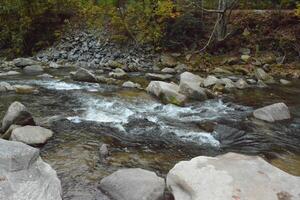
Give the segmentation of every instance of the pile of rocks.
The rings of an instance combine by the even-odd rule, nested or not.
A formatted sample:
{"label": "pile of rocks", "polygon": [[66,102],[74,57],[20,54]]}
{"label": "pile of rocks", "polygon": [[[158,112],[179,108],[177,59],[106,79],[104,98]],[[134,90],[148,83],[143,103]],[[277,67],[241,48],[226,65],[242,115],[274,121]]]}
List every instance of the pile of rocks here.
{"label": "pile of rocks", "polygon": [[100,33],[83,31],[78,31],[67,34],[63,37],[59,43],[45,51],[41,52],[36,56],[38,60],[45,62],[53,61],[56,62],[61,62],[80,63],[85,66],[97,66],[104,65],[112,61],[118,60],[121,64],[127,65],[134,64],[145,67],[151,67],[156,56],[151,52],[153,52],[153,48],[149,46],[140,47],[133,44],[127,44],[126,46],[118,45],[103,38],[107,38]]}

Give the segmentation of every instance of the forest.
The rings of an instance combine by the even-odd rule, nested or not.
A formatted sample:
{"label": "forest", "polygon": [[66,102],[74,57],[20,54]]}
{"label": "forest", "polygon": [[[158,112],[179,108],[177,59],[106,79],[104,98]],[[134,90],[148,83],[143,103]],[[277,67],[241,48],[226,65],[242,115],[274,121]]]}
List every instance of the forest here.
{"label": "forest", "polygon": [[0,0],[0,200],[300,200],[300,0]]}

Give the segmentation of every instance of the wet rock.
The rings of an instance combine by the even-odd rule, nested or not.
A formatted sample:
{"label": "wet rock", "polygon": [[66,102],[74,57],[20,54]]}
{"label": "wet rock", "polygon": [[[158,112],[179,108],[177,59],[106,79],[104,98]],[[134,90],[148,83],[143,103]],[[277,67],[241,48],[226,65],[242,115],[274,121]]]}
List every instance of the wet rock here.
{"label": "wet rock", "polygon": [[187,97],[191,99],[200,100],[200,101],[208,99],[207,98],[206,91],[205,89],[200,87],[204,79],[197,75],[195,75],[189,72],[185,72],[180,75],[180,79],[179,92],[183,94]]}
{"label": "wet rock", "polygon": [[290,112],[286,104],[282,103],[277,103],[261,108],[260,108],[254,111],[253,114],[255,118],[270,122],[272,122],[289,119],[291,118]]}
{"label": "wet rock", "polygon": [[122,87],[129,88],[136,88],[140,89],[141,87],[141,85],[137,83],[134,83],[130,81],[126,81],[128,82],[124,82],[122,86]]}
{"label": "wet rock", "polygon": [[248,83],[243,79],[242,78],[238,80],[235,84],[238,89],[244,89],[249,87]]}
{"label": "wet rock", "polygon": [[173,75],[167,74],[159,74],[151,73],[147,73],[146,76],[148,79],[153,80],[165,81],[169,80],[173,78]]}
{"label": "wet rock", "polygon": [[26,85],[15,85],[14,88],[16,93],[19,94],[29,94],[38,93],[38,90],[34,87]]}
{"label": "wet rock", "polygon": [[20,127],[15,129],[12,131],[10,139],[14,141],[17,141],[22,142],[26,144],[33,145],[38,145],[46,143],[46,141],[52,137],[53,136],[53,132],[50,130],[42,127],[36,126],[23,126],[25,127]]}
{"label": "wet rock", "polygon": [[0,77],[3,76],[14,76],[22,74],[16,71],[9,71],[7,72],[0,73]]}
{"label": "wet rock", "polygon": [[26,74],[31,75],[35,75],[43,73],[44,71],[43,67],[39,65],[29,65],[31,66],[26,66],[23,70]]}
{"label": "wet rock", "polygon": [[109,176],[102,179],[100,183],[100,188],[115,200],[159,200],[163,199],[165,184],[164,179],[160,178],[153,172],[137,168],[133,169],[122,169],[115,172]]}
{"label": "wet rock", "polygon": [[21,103],[16,101],[10,105],[2,121],[2,129],[1,127],[2,132],[4,132],[13,124],[24,126],[25,125],[35,125],[34,119],[33,118],[29,112],[28,112],[26,107],[22,104]]}
{"label": "wet rock", "polygon": [[33,60],[29,58],[19,58],[15,59],[12,61],[15,66],[21,68],[23,68],[27,66],[36,65],[38,64],[38,62]]}
{"label": "wet rock", "polygon": [[54,62],[50,62],[49,65],[50,68],[56,69],[60,68],[60,65]]}
{"label": "wet rock", "polygon": [[273,77],[268,74],[261,68],[257,68],[256,70],[255,68],[255,75],[258,80],[261,80],[265,82],[266,83],[273,83],[275,82]]}
{"label": "wet rock", "polygon": [[115,72],[110,72],[109,75],[110,76],[114,78],[120,79],[127,78],[128,76],[128,75],[123,69],[119,68],[118,68],[113,71]]}
{"label": "wet rock", "polygon": [[[200,156],[188,161],[183,161],[176,164],[174,168],[170,170],[167,176],[167,185],[172,192],[176,200],[197,200],[206,199],[221,200],[244,199],[278,200],[281,193],[288,194],[290,200],[296,200],[299,196],[300,178],[295,176],[290,175],[273,166],[258,156],[249,156],[233,153],[227,153],[227,154],[215,157],[210,157]],[[260,187],[254,187],[263,185],[263,189]]]}
{"label": "wet rock", "polygon": [[203,81],[204,88],[205,87],[209,87],[214,85],[220,81],[219,79],[214,76],[210,75]]}
{"label": "wet rock", "polygon": [[172,68],[165,68],[160,71],[164,73],[171,74],[176,73],[176,69]]}
{"label": "wet rock", "polygon": [[15,88],[8,83],[6,82],[0,82],[0,92],[2,92],[13,91],[14,89]]}
{"label": "wet rock", "polygon": [[165,54],[166,55],[162,55],[160,61],[161,59],[161,64],[166,67],[175,67],[177,64],[177,62],[175,58],[169,55]]}
{"label": "wet rock", "polygon": [[247,82],[248,83],[252,85],[256,84],[257,83],[256,80],[252,79],[248,79],[246,80]]}
{"label": "wet rock", "polygon": [[292,82],[284,79],[280,79],[280,83],[283,85],[291,85]]}
{"label": "wet rock", "polygon": [[13,141],[8,141],[0,139],[0,175],[1,179],[0,188],[0,200],[19,200],[23,199],[30,200],[35,200],[39,199],[48,200],[61,200],[62,189],[60,181],[57,176],[56,172],[46,163],[39,157],[39,150],[31,147],[22,143]]}
{"label": "wet rock", "polygon": [[186,96],[184,95],[179,93],[179,86],[173,83],[169,83],[160,81],[151,81],[147,88],[146,87],[147,92],[148,92],[156,96],[161,99],[164,103],[171,103],[177,105],[184,105],[184,104],[186,100]]}
{"label": "wet rock", "polygon": [[214,91],[212,92],[223,93],[225,92],[225,86],[222,84],[218,83],[214,85],[212,90]]}
{"label": "wet rock", "polygon": [[71,72],[70,75],[71,79],[75,81],[92,82],[97,82],[97,80],[94,74],[93,74],[89,71],[83,68],[78,69],[76,72]]}

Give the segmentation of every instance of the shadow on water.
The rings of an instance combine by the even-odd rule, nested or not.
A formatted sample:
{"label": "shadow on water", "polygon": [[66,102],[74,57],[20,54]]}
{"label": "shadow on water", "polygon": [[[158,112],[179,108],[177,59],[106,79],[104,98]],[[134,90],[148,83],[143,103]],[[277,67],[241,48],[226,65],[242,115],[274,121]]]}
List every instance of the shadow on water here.
{"label": "shadow on water", "polygon": [[[187,160],[200,155],[214,156],[231,151],[253,155],[261,155],[272,164],[289,173],[300,176],[300,89],[300,81],[289,87],[277,87],[260,90],[239,91],[221,100],[214,100],[198,103],[193,103],[183,108],[170,105],[162,105],[143,91],[127,90],[112,86],[93,84],[82,84],[69,81],[53,80],[41,80],[29,78],[7,80],[13,84],[29,84],[39,88],[40,93],[36,95],[19,95],[12,93],[0,94],[0,117],[3,117],[8,106],[14,101],[20,101],[32,112],[36,120],[41,124],[52,129],[56,134],[41,149],[41,155],[57,172],[62,182],[64,199],[97,199],[106,200],[107,198],[98,188],[99,181],[105,176],[120,168],[127,167],[139,167],[151,170],[163,176],[180,160]],[[253,118],[251,114],[254,108],[283,101],[290,107],[293,119],[288,121],[278,122],[270,124]],[[104,143],[109,144],[110,155],[104,163],[99,154],[99,148]]]}

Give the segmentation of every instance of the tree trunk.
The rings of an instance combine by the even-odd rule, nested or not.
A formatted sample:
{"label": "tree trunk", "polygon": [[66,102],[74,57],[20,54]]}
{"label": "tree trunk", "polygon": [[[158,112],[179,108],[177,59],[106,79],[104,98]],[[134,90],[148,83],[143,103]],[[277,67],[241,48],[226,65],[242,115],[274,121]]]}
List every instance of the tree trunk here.
{"label": "tree trunk", "polygon": [[223,13],[219,13],[218,16],[218,23],[216,33],[217,41],[221,41],[225,39],[227,32],[227,24],[226,15],[226,11],[228,4],[228,0],[219,0],[218,10],[223,11],[224,11]]}

